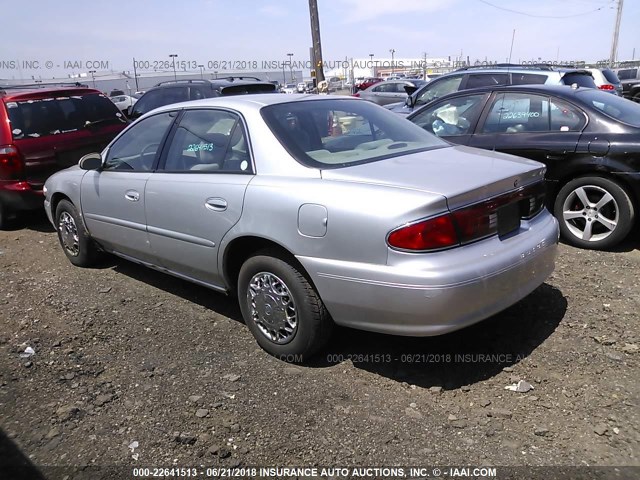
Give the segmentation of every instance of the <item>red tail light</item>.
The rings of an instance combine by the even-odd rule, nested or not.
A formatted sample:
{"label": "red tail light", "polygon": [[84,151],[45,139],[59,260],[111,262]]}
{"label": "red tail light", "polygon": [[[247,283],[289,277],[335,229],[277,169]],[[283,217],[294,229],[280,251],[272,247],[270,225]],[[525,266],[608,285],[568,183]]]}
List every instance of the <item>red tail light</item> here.
{"label": "red tail light", "polygon": [[542,181],[515,191],[496,197],[435,217],[399,228],[393,231],[388,235],[387,242],[389,246],[403,250],[420,251],[439,250],[469,243],[494,235],[498,233],[498,209],[507,205],[518,204],[520,219],[529,219],[538,214],[544,208],[545,189]]}
{"label": "red tail light", "polygon": [[352,95],[352,96],[356,97],[360,97],[360,93],[358,92]]}
{"label": "red tail light", "polygon": [[599,89],[609,91],[615,90],[615,86],[610,84],[599,85]]}
{"label": "red tail light", "polygon": [[21,180],[24,176],[24,163],[21,155],[17,148],[13,145],[0,146],[0,180]]}
{"label": "red tail light", "polygon": [[388,237],[388,244],[392,247],[407,250],[421,251],[448,248],[459,244],[458,236],[450,213],[442,216],[437,217],[413,224],[393,231]]}

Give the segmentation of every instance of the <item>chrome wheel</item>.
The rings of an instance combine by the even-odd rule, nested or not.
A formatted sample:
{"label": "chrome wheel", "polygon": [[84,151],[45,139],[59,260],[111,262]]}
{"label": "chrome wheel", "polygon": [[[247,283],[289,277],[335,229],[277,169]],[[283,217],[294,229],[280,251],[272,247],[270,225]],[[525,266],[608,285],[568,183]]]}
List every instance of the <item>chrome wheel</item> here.
{"label": "chrome wheel", "polygon": [[594,185],[583,185],[570,192],[563,203],[562,212],[563,220],[568,230],[579,239],[589,242],[598,242],[610,236],[618,226],[620,213],[618,204],[612,195],[604,188]]}
{"label": "chrome wheel", "polygon": [[78,256],[79,252],[79,239],[77,227],[74,218],[67,212],[65,211],[61,213],[58,222],[58,227],[63,248],[72,256]]}
{"label": "chrome wheel", "polygon": [[292,294],[286,284],[277,276],[268,272],[259,272],[252,277],[249,283],[247,291],[247,302],[250,312],[251,319],[266,338],[277,344],[285,344],[291,341],[296,334],[298,323],[298,314]]}

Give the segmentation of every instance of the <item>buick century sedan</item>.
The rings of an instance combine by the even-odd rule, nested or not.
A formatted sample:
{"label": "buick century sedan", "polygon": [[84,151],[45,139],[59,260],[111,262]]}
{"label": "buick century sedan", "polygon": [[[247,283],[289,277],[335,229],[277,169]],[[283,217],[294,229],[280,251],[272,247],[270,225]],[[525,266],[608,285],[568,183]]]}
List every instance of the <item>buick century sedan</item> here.
{"label": "buick century sedan", "polygon": [[558,238],[558,223],[544,207],[544,165],[531,160],[449,144],[380,106],[351,97],[254,95],[245,97],[215,98],[165,106],[146,114],[116,137],[101,154],[86,155],[76,166],[56,174],[47,181],[45,208],[68,258],[75,266],[91,266],[104,251],[238,298],[246,324],[262,348],[280,358],[306,359],[325,345],[334,324],[383,333],[410,336],[440,335],[481,321],[516,303],[543,283],[554,269]]}

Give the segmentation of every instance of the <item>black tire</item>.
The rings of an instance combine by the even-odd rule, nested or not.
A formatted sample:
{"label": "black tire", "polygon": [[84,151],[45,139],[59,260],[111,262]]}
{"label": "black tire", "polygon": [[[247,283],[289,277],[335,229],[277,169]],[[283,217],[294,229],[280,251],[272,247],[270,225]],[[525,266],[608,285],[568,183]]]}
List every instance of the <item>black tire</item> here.
{"label": "black tire", "polygon": [[[578,247],[597,250],[608,249],[620,243],[628,234],[632,228],[635,218],[634,206],[629,193],[624,186],[608,178],[596,176],[583,176],[570,181],[560,189],[554,204],[554,214],[559,221],[562,238],[567,242]],[[599,200],[607,194],[611,196],[611,200],[597,208]],[[587,193],[588,206],[578,197]],[[576,212],[568,215],[576,216],[576,218],[565,218],[565,212]],[[607,221],[616,219],[615,225]]]}
{"label": "black tire", "polygon": [[0,230],[4,230],[8,228],[9,226],[9,217],[7,209],[0,200]]}
{"label": "black tire", "polygon": [[[55,214],[55,224],[61,246],[65,254],[71,263],[80,267],[89,267],[95,264],[100,258],[100,253],[96,245],[87,232],[75,206],[70,201],[63,199],[58,203]],[[77,248],[72,248],[70,244],[73,240]]]}
{"label": "black tire", "polygon": [[[322,301],[312,285],[295,262],[276,251],[263,251],[247,259],[241,267],[238,280],[238,299],[245,322],[261,347],[270,354],[284,361],[295,363],[305,362],[326,344],[331,334],[333,323]],[[260,274],[265,274],[282,282],[291,295],[282,295],[281,299],[292,299],[296,316],[296,325],[293,332],[288,332],[289,338],[280,339],[286,343],[278,343],[264,333],[259,324],[266,328],[268,319],[266,315],[257,315],[258,322],[253,317],[250,296],[250,282]],[[276,308],[269,304],[264,307],[277,316]],[[284,332],[274,327],[273,332]]]}

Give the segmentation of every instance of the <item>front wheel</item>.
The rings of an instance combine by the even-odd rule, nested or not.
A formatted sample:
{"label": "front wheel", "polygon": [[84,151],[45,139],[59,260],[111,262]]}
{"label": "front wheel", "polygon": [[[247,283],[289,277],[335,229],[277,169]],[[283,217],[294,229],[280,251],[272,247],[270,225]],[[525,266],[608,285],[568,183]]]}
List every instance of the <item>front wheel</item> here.
{"label": "front wheel", "polygon": [[305,361],[325,345],[330,336],[332,328],[332,321],[320,297],[295,263],[277,252],[266,251],[258,254],[247,259],[241,268],[238,280],[238,296],[241,309],[245,322],[260,346],[270,354],[283,360],[297,363]]}
{"label": "front wheel", "polygon": [[620,242],[627,236],[633,225],[634,217],[634,208],[630,195],[623,186],[607,178],[595,177],[579,177],[567,183],[559,192],[554,205],[554,213],[559,222],[562,237],[569,243],[579,247],[590,249],[606,249],[612,247]]}
{"label": "front wheel", "polygon": [[85,229],[75,206],[69,200],[61,200],[58,204],[56,210],[56,228],[59,240],[65,254],[71,263],[77,266],[84,267],[88,267],[94,265],[99,259],[100,253],[95,244]]}

